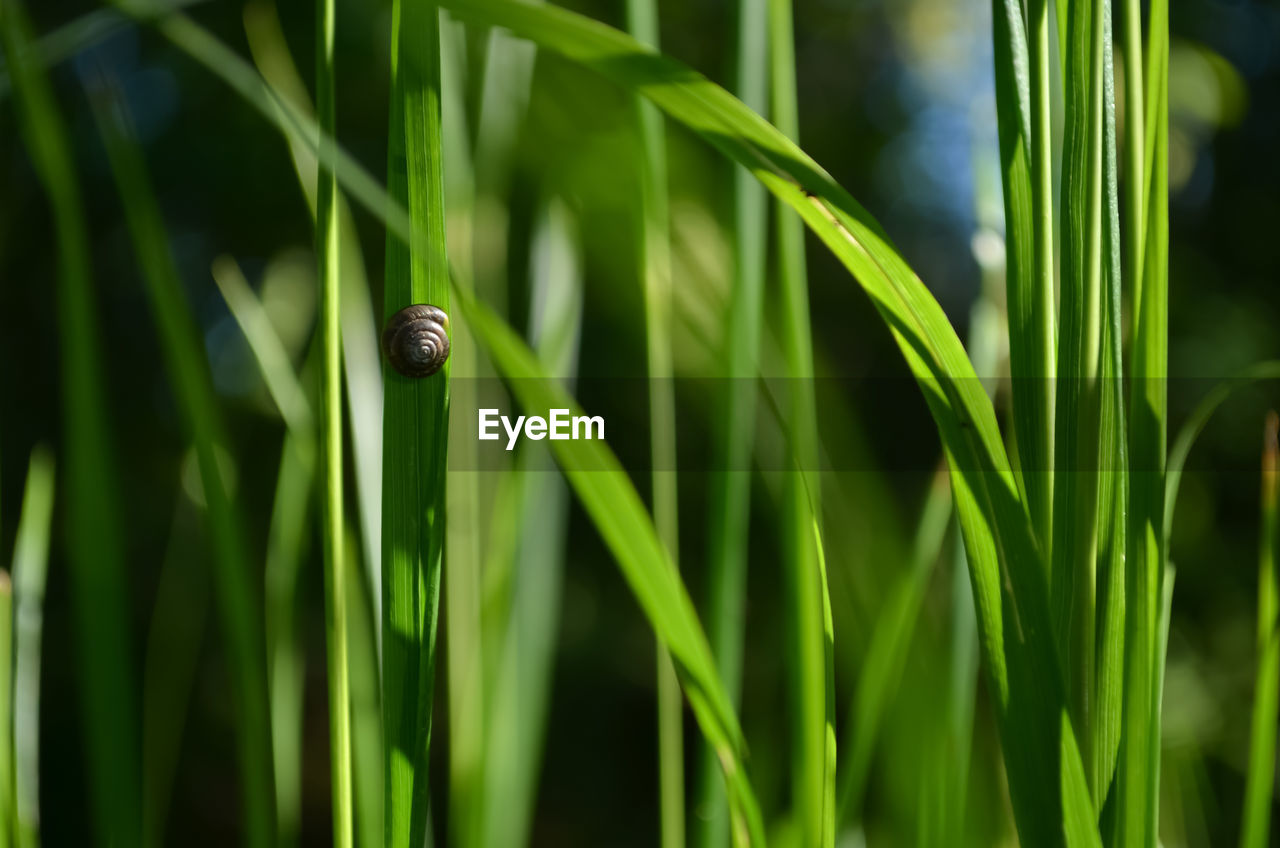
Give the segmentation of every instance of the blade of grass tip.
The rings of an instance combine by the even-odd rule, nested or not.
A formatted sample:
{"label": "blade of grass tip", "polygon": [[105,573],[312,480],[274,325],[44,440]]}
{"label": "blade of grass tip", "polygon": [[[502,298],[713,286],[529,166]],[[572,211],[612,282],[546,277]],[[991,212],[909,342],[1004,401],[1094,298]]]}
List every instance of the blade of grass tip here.
{"label": "blade of grass tip", "polygon": [[[447,360],[439,373],[425,379],[407,378],[385,365],[383,500],[383,653],[386,844],[391,848],[421,845],[427,828],[428,772],[441,559],[446,524],[444,519],[450,364]],[[440,87],[440,34],[438,9],[431,3],[396,3],[392,7],[392,94],[388,178],[391,197],[408,208],[414,231],[426,235],[413,251],[392,235],[388,234],[384,319],[410,304],[425,303],[449,312],[449,281],[445,250]]]}
{"label": "blade of grass tip", "polygon": [[1168,561],[1163,529],[1167,438],[1168,167],[1168,6],[1166,0],[1153,0],[1150,9],[1145,98],[1146,157],[1144,164],[1144,220],[1142,277],[1134,280],[1133,329],[1131,379],[1129,547],[1127,552],[1126,605],[1125,720],[1118,824],[1125,844],[1148,845],[1156,842],[1158,815],[1159,706],[1155,698],[1156,682],[1163,675],[1163,654],[1157,648],[1162,573]]}
{"label": "blade of grass tip", "polygon": [[1125,556],[1128,533],[1128,504],[1129,498],[1127,420],[1124,404],[1122,348],[1122,263],[1116,132],[1116,108],[1111,17],[1104,19],[1103,67],[1104,81],[1103,119],[1105,216],[1103,231],[1104,240],[1103,345],[1100,433],[1098,518],[1099,548],[1098,608],[1101,612],[1097,623],[1096,706],[1092,740],[1094,806],[1102,812],[1118,757],[1123,718],[1125,587]]}
{"label": "blade of grass tip", "polygon": [[260,300],[253,292],[236,262],[225,255],[215,260],[211,269],[213,278],[247,340],[264,381],[286,425],[269,530],[265,574],[265,608],[267,667],[279,843],[293,846],[300,836],[302,759],[301,744],[305,664],[305,651],[295,619],[298,577],[308,542],[307,519],[317,460],[314,417],[302,383],[295,374],[286,350]]}
{"label": "blade of grass tip", "polygon": [[31,456],[15,544],[12,569],[14,594],[14,650],[15,658],[13,700],[14,780],[14,822],[15,844],[21,848],[35,848],[39,843],[39,752],[40,674],[42,658],[43,612],[54,501],[55,477],[53,456],[45,447],[36,447]]}
{"label": "blade of grass tip", "polygon": [[[544,738],[557,639],[564,554],[568,535],[569,493],[546,450],[537,449],[522,454],[510,479],[517,492],[510,513],[521,544],[508,550],[510,599],[491,688],[487,690],[491,706],[490,740],[486,750],[484,848],[515,848],[528,844]],[[532,242],[531,271],[532,301],[530,335],[545,371],[571,389],[576,371],[582,312],[582,284],[578,242],[569,211],[555,199],[540,211]]]}
{"label": "blade of grass tip", "polygon": [[1258,655],[1248,767],[1245,790],[1241,848],[1263,848],[1268,844],[1276,755],[1276,727],[1280,709],[1280,630],[1277,626],[1278,614],[1276,571],[1280,542],[1280,473],[1277,468],[1280,463],[1280,420],[1274,411],[1267,414],[1262,465],[1261,524],[1258,584],[1258,612],[1256,648]]}
{"label": "blade of grass tip", "polygon": [[140,811],[136,685],[130,644],[126,577],[115,471],[107,418],[101,333],[90,272],[90,247],[76,173],[63,119],[57,110],[50,82],[33,55],[29,24],[17,0],[0,1],[0,33],[17,104],[21,134],[50,201],[58,245],[57,307],[60,318],[65,459],[71,596],[81,689],[79,696],[85,729],[93,828],[102,844],[135,845],[139,839]]}
{"label": "blade of grass tip", "polygon": [[[383,394],[375,318],[364,261],[352,214],[343,194],[337,194],[340,289],[341,359],[346,379],[347,412],[350,423],[365,576],[376,615],[380,611],[381,597],[381,478]],[[245,31],[253,60],[274,95],[308,117],[314,113],[306,87],[299,75],[288,48],[274,2],[251,2],[244,7]],[[318,152],[299,139],[287,136],[295,171],[313,217],[317,215]],[[375,631],[380,656],[380,629]],[[326,155],[337,155],[326,147]]]}
{"label": "blade of grass tip", "polygon": [[898,688],[923,600],[944,540],[952,509],[950,486],[946,472],[943,468],[934,477],[921,513],[909,567],[899,578],[886,597],[875,623],[870,641],[857,677],[854,699],[850,706],[840,774],[837,829],[842,830],[861,813],[867,778],[882,720]]}
{"label": "blade of grass tip", "polygon": [[[332,810],[335,846],[351,848],[354,839],[351,759],[350,690],[348,652],[343,481],[343,451],[340,264],[337,180],[331,170],[317,167],[316,246],[322,353],[319,396],[320,406],[321,477],[323,494],[321,509],[323,545],[329,709]],[[336,127],[334,81],[335,0],[316,0],[316,99],[322,146],[333,146]]]}
{"label": "blade of grass tip", "polygon": [[[675,408],[671,352],[672,302],[668,192],[663,118],[653,105],[636,98],[640,151],[638,238],[640,277],[644,293],[650,415],[653,513],[658,534],[677,566],[679,562]],[[661,840],[662,848],[682,848],[685,843],[684,761],[680,691],[673,664],[658,645],[657,682]],[[658,14],[655,0],[627,0],[628,29],[639,42],[656,47],[658,40]]]}
{"label": "blade of grass tip", "polygon": [[1052,378],[1056,367],[1056,338],[1054,292],[1052,158],[1048,0],[1031,0],[1031,30],[1029,43],[1023,27],[1023,5],[1017,0],[993,0],[992,13],[998,124],[1003,175],[1007,255],[1006,274],[1014,420],[1022,480],[1031,517],[1043,551],[1049,551],[1052,521],[1052,467],[1055,401]]}
{"label": "blade of grass tip", "polygon": [[[1090,806],[1087,794],[1065,773],[1065,793],[1035,777],[1060,760],[1063,727],[1056,715],[1064,702],[1061,679],[1050,635],[1040,625],[1049,620],[1045,575],[1000,437],[992,407],[941,308],[895,250],[880,225],[800,149],[722,89],[682,64],[643,48],[623,33],[565,10],[506,0],[445,0],[453,16],[472,23],[500,25],[597,72],[629,91],[640,92],[724,153],[750,169],[778,198],[786,200],[852,273],[891,329],[920,387],[947,450],[969,558],[989,683],[997,709],[1019,831],[1034,844],[1057,844],[1066,838],[1060,826],[1063,807]],[[277,110],[266,86],[242,60],[189,18],[174,15],[154,24],[176,45],[230,85],[283,132],[314,147],[318,130],[297,112]],[[333,169],[356,198],[387,225],[389,235],[417,243],[422,229],[410,227],[404,205],[377,186],[355,160],[340,149],[322,162]],[[704,733],[729,745],[741,744],[736,720],[718,684],[685,669],[686,680],[699,680],[702,690],[686,690]],[[750,785],[733,760],[726,762],[735,838],[763,838]],[[590,513],[607,538],[617,540],[622,529],[603,508]],[[612,549],[629,577],[648,560],[631,558],[621,544]],[[530,363],[505,360],[505,376]],[[588,503],[599,492],[574,486]],[[509,330],[490,316],[490,329],[507,334]],[[656,629],[667,625],[644,606]],[[610,490],[620,479],[609,477]]]}
{"label": "blade of grass tip", "polygon": [[1056,638],[1065,669],[1072,720],[1081,744],[1085,771],[1093,787],[1093,751],[1090,743],[1096,718],[1096,585],[1102,337],[1104,101],[1104,25],[1111,9],[1107,0],[1090,0],[1071,4],[1066,63],[1066,129],[1063,170],[1061,326],[1058,363],[1056,431],[1064,436],[1055,443],[1051,589]]}
{"label": "blade of grass tip", "polygon": [[182,739],[197,674],[210,603],[208,565],[202,553],[208,544],[199,525],[203,504],[196,504],[188,494],[178,497],[162,564],[146,640],[142,687],[143,732],[142,745],[142,845],[146,848],[164,845],[173,789],[181,753]]}
{"label": "blade of grass tip", "polygon": [[[785,583],[790,609],[791,644],[795,652],[793,721],[793,804],[805,845],[834,845],[836,810],[835,799],[833,651],[823,631],[822,612],[827,596],[826,580],[820,579],[809,525],[821,516],[817,466],[817,428],[814,408],[812,348],[803,229],[800,219],[779,204],[775,222],[783,315],[783,344],[791,392],[789,412],[798,466],[788,475],[784,495]],[[798,138],[799,126],[791,0],[771,0],[769,54],[772,111],[779,130],[793,140]]]}
{"label": "blade of grass tip", "polygon": [[252,846],[272,844],[276,833],[269,716],[261,618],[250,581],[249,561],[238,514],[216,459],[217,445],[224,442],[211,374],[193,318],[184,299],[158,205],[148,181],[142,156],[131,135],[123,105],[105,74],[89,85],[90,100],[112,169],[159,332],[165,362],[184,422],[194,442],[202,487],[208,509],[214,556],[214,583],[236,699],[246,838]]}
{"label": "blade of grass tip", "polygon": [[[725,394],[721,406],[719,449],[721,453],[719,470],[713,475],[709,513],[708,568],[708,631],[721,678],[735,706],[741,697],[751,484],[751,465],[757,397],[756,380],[766,260],[767,197],[763,188],[744,167],[733,166],[733,278],[725,323]],[[767,111],[767,0],[739,0],[737,13],[735,72],[738,95],[749,107],[762,114]],[[701,848],[721,848],[728,843],[728,821],[719,765],[712,750],[704,744],[698,761],[695,842]]]}

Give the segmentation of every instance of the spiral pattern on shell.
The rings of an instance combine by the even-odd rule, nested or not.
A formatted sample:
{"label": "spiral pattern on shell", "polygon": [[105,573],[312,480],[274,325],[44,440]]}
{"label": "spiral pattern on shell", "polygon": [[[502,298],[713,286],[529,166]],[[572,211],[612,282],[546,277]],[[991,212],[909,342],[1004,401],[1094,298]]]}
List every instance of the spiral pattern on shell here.
{"label": "spiral pattern on shell", "polygon": [[445,312],[435,306],[424,304],[416,304],[404,308],[394,314],[387,323],[382,335],[381,343],[383,352],[394,369],[402,375],[412,378],[423,378],[435,374],[444,364],[450,354],[449,319]]}

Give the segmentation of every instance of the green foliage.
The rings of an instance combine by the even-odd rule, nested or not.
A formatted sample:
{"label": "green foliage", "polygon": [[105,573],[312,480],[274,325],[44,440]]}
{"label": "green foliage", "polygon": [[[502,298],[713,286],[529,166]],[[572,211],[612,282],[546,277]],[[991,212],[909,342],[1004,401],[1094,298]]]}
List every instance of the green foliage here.
{"label": "green foliage", "polygon": [[93,822],[101,844],[136,844],[140,835],[139,765],[135,675],[127,620],[126,574],[118,486],[103,378],[104,350],[91,272],[91,255],[80,190],[64,121],[56,106],[50,83],[34,51],[26,16],[18,0],[0,1],[0,32],[19,115],[20,131],[51,205],[58,250],[57,302],[60,315],[61,387],[63,410],[71,598],[75,620]]}
{"label": "green foliage", "polygon": [[226,443],[208,365],[192,315],[184,299],[157,202],[149,184],[142,156],[130,134],[125,114],[110,81],[101,77],[91,94],[98,126],[109,158],[160,337],[161,347],[182,417],[194,445],[213,546],[214,582],[238,714],[238,741],[243,779],[242,791],[250,845],[272,845],[276,834],[269,714],[261,607],[249,582],[250,568],[240,518],[218,456]]}

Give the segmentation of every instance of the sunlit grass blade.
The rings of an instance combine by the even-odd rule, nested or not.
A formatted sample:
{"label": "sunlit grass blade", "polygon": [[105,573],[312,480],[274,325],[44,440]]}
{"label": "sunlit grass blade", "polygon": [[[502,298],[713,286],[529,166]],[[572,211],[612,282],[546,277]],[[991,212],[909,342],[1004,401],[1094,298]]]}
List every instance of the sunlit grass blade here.
{"label": "sunlit grass blade", "polygon": [[[426,379],[407,378],[385,365],[383,487],[383,691],[385,768],[385,844],[391,848],[418,848],[428,827],[428,755],[431,738],[437,619],[443,542],[450,365],[447,360],[440,372]],[[443,194],[439,14],[433,4],[397,2],[392,7],[392,92],[388,181],[391,197],[406,209],[415,231],[423,236],[412,251],[397,237],[388,233],[383,320],[410,304],[432,304],[448,313],[450,297],[446,256]]]}
{"label": "sunlit grass blade", "polygon": [[[636,97],[640,165],[637,218],[638,267],[644,294],[650,417],[652,508],[656,531],[678,569],[679,553],[674,390],[672,379],[671,327],[673,323],[668,190],[663,117],[653,105]],[[679,685],[673,665],[659,641],[657,667],[657,705],[661,840],[662,848],[683,848],[685,841],[684,776],[684,750]],[[656,47],[658,38],[658,14],[655,0],[627,0],[628,29],[639,42]]]}
{"label": "sunlit grass blade", "polygon": [[1102,342],[1098,512],[1097,640],[1094,720],[1090,740],[1094,805],[1101,814],[1114,775],[1123,721],[1125,588],[1125,559],[1128,537],[1128,507],[1129,497],[1127,421],[1124,400],[1122,348],[1122,263],[1115,92],[1111,19],[1109,14],[1103,21],[1103,184],[1104,198],[1103,243]]}
{"label": "sunlit grass blade", "polygon": [[[801,220],[780,200],[775,211],[775,240],[782,301],[782,341],[790,392],[788,417],[796,466],[787,476],[783,496],[783,580],[787,609],[787,640],[792,658],[792,806],[803,844],[831,848],[835,837],[835,745],[832,649],[823,630],[823,608],[828,605],[826,580],[820,574],[811,525],[821,521],[817,428],[813,394],[813,360],[803,226]],[[771,0],[769,7],[770,38],[768,45],[772,115],[779,130],[793,141],[800,135],[791,0]]]}
{"label": "sunlit grass blade", "polygon": [[993,0],[992,11],[998,125],[1004,192],[1007,294],[1014,422],[1022,483],[1033,524],[1043,549],[1047,551],[1051,535],[1055,396],[1051,378],[1056,368],[1055,283],[1053,251],[1052,177],[1049,91],[1048,0],[1031,0],[1032,30],[1030,48],[1023,21],[1023,4],[1015,0]]}
{"label": "sunlit grass blade", "polygon": [[[448,841],[455,846],[466,848],[478,845],[486,747],[485,680],[486,643],[482,618],[483,562],[481,552],[486,512],[481,496],[481,478],[491,476],[478,472],[478,443],[471,431],[471,411],[478,408],[477,378],[482,373],[477,346],[466,321],[455,313],[450,323],[451,359],[450,384],[450,469],[445,510],[447,517],[443,587],[448,709]],[[441,64],[442,155],[449,166],[444,171],[444,215],[452,224],[447,234],[455,283],[474,293],[476,284],[467,262],[475,253],[467,240],[475,241],[471,221],[476,216],[475,185],[477,177],[472,167],[466,103],[465,36],[462,25],[452,24],[441,29]]]}
{"label": "sunlit grass blade", "polygon": [[59,313],[62,417],[65,453],[69,583],[80,679],[79,697],[87,750],[87,771],[93,828],[99,844],[135,845],[140,837],[140,808],[136,679],[131,651],[122,525],[108,419],[102,329],[90,272],[91,256],[80,191],[66,129],[41,63],[33,54],[28,22],[18,0],[0,1],[0,34],[16,102],[22,137],[50,203],[58,250],[56,300]]}
{"label": "sunlit grass blade", "polygon": [[931,484],[920,518],[910,564],[891,589],[881,608],[855,686],[853,702],[850,707],[839,775],[839,799],[837,828],[842,829],[852,818],[860,816],[872,755],[885,712],[897,690],[907,659],[907,654],[928,585],[941,551],[952,509],[949,483],[945,472],[940,472]]}
{"label": "sunlit grass blade", "polygon": [[1166,0],[1153,0],[1150,11],[1145,90],[1144,228],[1142,250],[1142,276],[1131,281],[1133,289],[1133,330],[1130,375],[1130,478],[1129,541],[1126,560],[1125,714],[1120,769],[1118,828],[1124,845],[1152,846],[1157,839],[1160,738],[1159,682],[1163,676],[1164,654],[1158,649],[1162,575],[1169,557],[1164,533],[1167,429],[1168,321],[1168,6]]}
{"label": "sunlit grass blade", "polygon": [[194,444],[213,542],[214,583],[237,711],[237,739],[241,760],[245,834],[248,845],[272,845],[276,834],[270,735],[261,610],[251,583],[251,569],[239,517],[216,456],[225,441],[212,380],[199,333],[184,298],[157,202],[149,184],[142,156],[130,134],[123,106],[108,79],[100,76],[90,93],[99,130],[107,151],[158,330],[165,363],[182,417]]}
{"label": "sunlit grass blade", "polygon": [[1073,723],[1080,740],[1085,772],[1093,786],[1093,729],[1096,719],[1096,581],[1101,393],[1103,268],[1104,29],[1111,10],[1108,0],[1087,0],[1071,4],[1065,68],[1066,131],[1063,150],[1061,328],[1059,339],[1055,440],[1051,585],[1055,632],[1064,668]]}
{"label": "sunlit grass blade", "polygon": [[[519,848],[529,843],[550,702],[551,681],[558,638],[561,588],[569,524],[569,493],[549,454],[539,447],[522,455],[509,482],[515,491],[510,509],[513,543],[491,557],[509,560],[504,585],[486,585],[486,615],[494,606],[502,609],[502,628],[486,628],[486,636],[500,630],[492,686],[485,691],[490,703],[490,732],[486,755],[482,846],[486,848]],[[548,375],[571,388],[576,370],[583,307],[579,247],[568,209],[553,200],[539,216],[533,239],[531,263],[532,312],[530,332],[539,360]]]}
{"label": "sunlit grass blade", "polygon": [[1258,586],[1257,663],[1248,770],[1245,791],[1241,848],[1263,848],[1268,844],[1276,757],[1276,729],[1280,706],[1280,630],[1277,626],[1280,607],[1276,578],[1277,561],[1280,557],[1280,436],[1280,419],[1272,411],[1266,421],[1262,467],[1261,516]]}
{"label": "sunlit grass blade", "polygon": [[44,604],[55,490],[54,459],[45,447],[37,447],[31,455],[12,561],[14,616],[13,640],[14,652],[13,716],[14,844],[21,848],[36,848],[40,841],[39,794],[40,684],[42,656]]}
{"label": "sunlit grass blade", "polygon": [[[733,166],[733,278],[725,320],[724,371],[726,389],[718,422],[720,464],[712,478],[709,510],[707,630],[723,684],[735,706],[741,698],[751,486],[751,463],[757,395],[756,381],[766,262],[767,197],[763,188],[742,166]],[[763,115],[767,110],[767,34],[768,8],[766,0],[739,0],[736,25],[735,77],[737,94],[748,107]],[[703,744],[698,762],[693,839],[698,848],[722,848],[728,842],[728,821],[719,765],[712,750]]]}
{"label": "sunlit grass blade", "polygon": [[[321,359],[319,402],[319,434],[321,446],[321,513],[329,706],[331,785],[334,844],[340,848],[351,848],[354,838],[351,763],[351,731],[347,620],[347,592],[344,519],[341,334],[340,253],[337,182],[332,170],[317,167],[317,195],[315,230],[320,319]],[[335,145],[334,46],[336,19],[334,0],[316,0],[316,100],[322,147]]]}

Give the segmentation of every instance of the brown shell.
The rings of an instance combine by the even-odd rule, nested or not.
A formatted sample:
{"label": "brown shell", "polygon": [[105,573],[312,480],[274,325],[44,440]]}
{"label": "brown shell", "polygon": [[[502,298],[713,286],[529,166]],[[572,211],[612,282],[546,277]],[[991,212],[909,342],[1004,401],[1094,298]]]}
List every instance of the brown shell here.
{"label": "brown shell", "polygon": [[415,304],[400,310],[389,319],[383,332],[381,340],[382,351],[393,368],[402,375],[412,378],[427,378],[440,370],[450,354],[449,319],[445,312],[435,306],[424,304]]}

